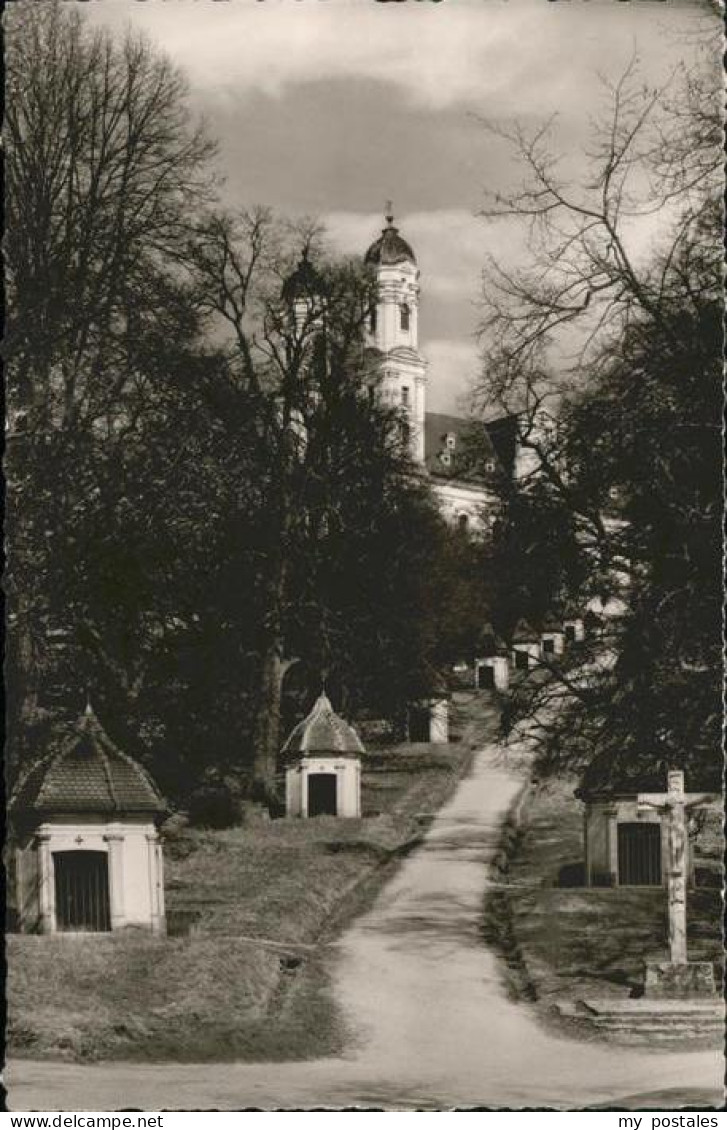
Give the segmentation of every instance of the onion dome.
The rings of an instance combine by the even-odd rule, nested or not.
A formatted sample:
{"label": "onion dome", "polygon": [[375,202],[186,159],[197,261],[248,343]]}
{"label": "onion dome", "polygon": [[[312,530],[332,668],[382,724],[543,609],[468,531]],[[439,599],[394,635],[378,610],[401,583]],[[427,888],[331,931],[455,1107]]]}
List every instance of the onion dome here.
{"label": "onion dome", "polygon": [[539,642],[539,635],[526,620],[521,619],[516,626],[512,639],[512,643],[535,643]]}
{"label": "onion dome", "polygon": [[330,701],[325,694],[321,694],[307,717],[292,730],[281,752],[286,756],[301,755],[306,757],[325,756],[358,755],[364,752],[364,747],[355,729],[334,712]]}
{"label": "onion dome", "polygon": [[292,303],[299,299],[310,299],[323,297],[327,294],[328,288],[322,277],[313,266],[308,257],[308,248],[304,247],[298,265],[283,283],[281,294],[284,301],[288,303]]}
{"label": "onion dome", "polygon": [[483,658],[487,658],[502,654],[507,650],[503,643],[497,635],[491,623],[486,622],[479,633],[477,646],[479,655]]}
{"label": "onion dome", "polygon": [[433,689],[433,694],[439,698],[451,698],[452,694],[448,680],[440,673],[439,677],[435,682]]}
{"label": "onion dome", "polygon": [[478,636],[478,648],[483,656],[491,656],[495,654],[496,646],[496,638],[494,629],[491,623],[485,622]]}
{"label": "onion dome", "polygon": [[582,619],[583,614],[581,609],[575,601],[567,601],[563,608],[563,619],[566,620]]}
{"label": "onion dome", "polygon": [[89,704],[84,713],[76,722],[57,731],[52,748],[22,781],[10,803],[11,812],[18,820],[36,822],[54,814],[83,813],[113,817],[129,814],[162,815],[166,810],[165,802],[147,772],[134,760],[113,744]]}
{"label": "onion dome", "polygon": [[379,266],[395,265],[406,261],[416,264],[416,258],[410,245],[399,234],[398,230],[393,224],[393,213],[390,204],[386,216],[387,225],[382,231],[382,235],[369,248],[365,256],[365,264]]}

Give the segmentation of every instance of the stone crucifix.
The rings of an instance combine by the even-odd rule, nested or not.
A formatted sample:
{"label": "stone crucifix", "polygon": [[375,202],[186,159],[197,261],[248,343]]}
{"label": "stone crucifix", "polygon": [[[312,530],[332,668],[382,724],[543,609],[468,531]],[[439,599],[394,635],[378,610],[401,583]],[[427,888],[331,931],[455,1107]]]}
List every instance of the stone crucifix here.
{"label": "stone crucifix", "polygon": [[664,817],[667,828],[668,856],[667,865],[667,885],[670,963],[682,965],[687,963],[687,927],[686,904],[687,872],[687,811],[695,807],[706,804],[715,799],[714,794],[686,794],[684,790],[684,773],[679,770],[667,770],[667,793],[646,793],[637,795],[638,807],[654,809]]}

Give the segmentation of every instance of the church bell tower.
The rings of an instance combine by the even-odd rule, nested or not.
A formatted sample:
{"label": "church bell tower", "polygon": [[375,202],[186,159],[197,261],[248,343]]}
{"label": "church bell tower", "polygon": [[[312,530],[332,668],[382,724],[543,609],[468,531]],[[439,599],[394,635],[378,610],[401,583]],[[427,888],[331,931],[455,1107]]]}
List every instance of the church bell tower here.
{"label": "church bell tower", "polygon": [[366,252],[365,263],[375,269],[378,287],[377,304],[372,314],[369,330],[370,343],[381,353],[382,379],[381,383],[382,395],[388,403],[400,409],[408,435],[412,457],[420,463],[424,463],[424,432],[426,389],[426,364],[418,349],[419,271],[413,251],[394,225],[393,209],[389,203],[386,214],[386,225],[380,237]]}

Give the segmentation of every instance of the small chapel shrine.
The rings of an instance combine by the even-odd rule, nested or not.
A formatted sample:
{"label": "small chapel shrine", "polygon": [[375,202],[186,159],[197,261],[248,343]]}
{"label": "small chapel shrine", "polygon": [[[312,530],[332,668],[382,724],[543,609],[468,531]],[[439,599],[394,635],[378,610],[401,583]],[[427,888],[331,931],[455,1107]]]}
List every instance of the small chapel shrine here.
{"label": "small chapel shrine", "polygon": [[521,619],[516,626],[512,639],[512,664],[515,670],[528,670],[536,665],[539,660],[541,652],[541,642],[539,633],[526,621]]}
{"label": "small chapel shrine", "polygon": [[645,784],[640,781],[623,782],[611,787],[588,787],[579,789],[576,794],[585,804],[584,821],[585,873],[587,886],[662,886],[667,879],[663,862],[666,851],[665,829],[657,811],[640,811],[638,804],[639,787]]}
{"label": "small chapel shrine", "polygon": [[563,627],[564,641],[566,645],[581,642],[585,639],[585,626],[583,617],[577,607],[570,603],[565,609],[563,617]]}
{"label": "small chapel shrine", "polygon": [[[596,761],[586,772],[575,795],[584,805],[585,880],[588,886],[666,886],[668,877],[669,835],[663,809],[645,801],[664,787],[664,770],[656,764],[650,773],[624,764],[614,767],[605,762]],[[719,781],[706,782],[716,787],[713,795],[697,792],[683,792],[683,774],[679,773],[684,809],[689,810],[696,805],[702,805],[719,796]],[[694,865],[687,836],[684,845],[684,872],[690,884],[694,880]]]}
{"label": "small chapel shrine", "polygon": [[496,689],[503,692],[507,691],[509,683],[509,664],[507,651],[503,649],[496,654],[478,657],[475,658],[475,685],[477,689]]}
{"label": "small chapel shrine", "polygon": [[407,729],[409,741],[427,743],[447,743],[449,739],[449,696],[445,689],[440,689],[435,697],[412,704],[408,707],[408,722]]}
{"label": "small chapel shrine", "polygon": [[282,758],[286,762],[285,777],[286,816],[307,818],[320,816],[361,817],[361,765],[360,756],[365,750],[356,730],[335,712],[325,692],[319,696],[308,716],[292,730],[282,750]]}
{"label": "small chapel shrine", "polygon": [[565,648],[565,634],[564,627],[553,613],[547,613],[541,627],[541,656],[547,660],[562,655]]}
{"label": "small chapel shrine", "polygon": [[55,732],[52,747],[21,782],[10,804],[14,858],[18,929],[24,933],[102,934],[128,927],[141,927],[155,933],[165,932],[165,919],[162,853],[156,823],[166,810],[164,801],[145,769],[111,742],[89,704],[78,721]]}

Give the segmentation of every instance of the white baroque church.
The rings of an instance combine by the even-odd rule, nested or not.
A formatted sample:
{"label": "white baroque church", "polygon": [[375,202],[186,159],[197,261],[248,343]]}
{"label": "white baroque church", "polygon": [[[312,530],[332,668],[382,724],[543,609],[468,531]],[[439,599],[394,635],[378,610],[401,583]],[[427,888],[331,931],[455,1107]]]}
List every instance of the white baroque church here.
{"label": "white baroque church", "polygon": [[[502,483],[517,473],[516,420],[508,418],[478,424],[464,417],[428,412],[427,407],[427,363],[419,348],[419,315],[420,273],[413,249],[395,226],[392,210],[389,206],[383,232],[365,253],[365,263],[376,272],[378,301],[369,324],[369,344],[380,355],[382,395],[406,415],[412,455],[429,478],[447,521],[474,532],[487,530],[500,508]],[[476,467],[468,450],[468,437],[476,427],[478,433]]]}
{"label": "white baroque church", "polygon": [[[517,443],[517,421],[515,416],[486,421],[427,411],[427,362],[419,348],[419,318],[420,272],[412,246],[400,234],[389,206],[382,234],[365,252],[364,263],[375,275],[377,300],[367,328],[368,351],[378,371],[378,393],[401,414],[413,458],[431,484],[447,522],[481,536],[490,529],[501,509],[503,485],[526,472],[524,454]],[[318,334],[323,325],[319,312],[322,281],[304,250],[301,260],[282,288],[282,299],[291,307],[298,332]]]}

